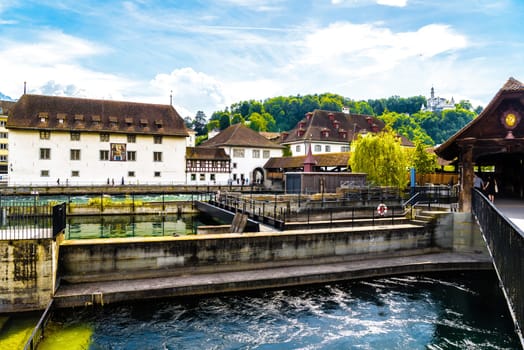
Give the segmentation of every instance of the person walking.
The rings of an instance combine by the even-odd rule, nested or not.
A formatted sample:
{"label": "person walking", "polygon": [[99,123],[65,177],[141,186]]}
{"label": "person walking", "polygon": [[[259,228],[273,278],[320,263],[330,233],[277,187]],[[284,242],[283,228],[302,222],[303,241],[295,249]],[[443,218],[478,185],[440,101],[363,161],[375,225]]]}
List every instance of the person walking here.
{"label": "person walking", "polygon": [[498,194],[498,186],[496,180],[493,176],[490,175],[484,186],[484,190],[488,196],[488,199],[492,202],[494,202],[494,197],[497,192]]}

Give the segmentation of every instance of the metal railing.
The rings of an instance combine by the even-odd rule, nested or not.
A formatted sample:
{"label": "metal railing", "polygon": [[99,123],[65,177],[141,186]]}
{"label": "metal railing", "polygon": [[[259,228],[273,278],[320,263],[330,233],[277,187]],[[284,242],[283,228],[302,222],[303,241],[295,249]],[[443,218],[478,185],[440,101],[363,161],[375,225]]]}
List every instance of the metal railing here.
{"label": "metal railing", "polygon": [[51,299],[44,312],[40,318],[25,346],[23,350],[33,350],[37,349],[39,343],[44,336],[45,328],[50,319],[52,315],[52,311],[54,299]]}
{"label": "metal railing", "polygon": [[13,201],[0,203],[0,240],[14,240],[54,238],[57,234],[65,229],[66,223],[65,215],[66,211],[65,203],[55,205],[45,202],[44,203],[35,199],[28,201]]}
{"label": "metal railing", "polygon": [[472,211],[478,222],[487,245],[494,262],[495,267],[498,277],[516,327],[516,331],[524,349],[524,338],[522,332],[522,328],[524,321],[524,232],[520,229],[504,215],[478,190],[473,190],[472,197]]}

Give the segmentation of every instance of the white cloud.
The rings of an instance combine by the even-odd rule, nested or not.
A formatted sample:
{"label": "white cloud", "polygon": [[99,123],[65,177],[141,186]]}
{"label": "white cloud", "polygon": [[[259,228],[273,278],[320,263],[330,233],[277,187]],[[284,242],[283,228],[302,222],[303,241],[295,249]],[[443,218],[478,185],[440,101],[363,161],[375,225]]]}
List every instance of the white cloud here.
{"label": "white cloud", "polygon": [[56,31],[40,31],[31,42],[17,42],[0,39],[0,46],[4,48],[0,60],[0,66],[4,68],[0,85],[0,91],[16,98],[23,93],[23,82],[27,81],[27,91],[33,93],[60,94],[66,94],[70,93],[79,96],[102,98],[117,97],[121,96],[121,92],[132,87],[134,83],[124,78],[114,75],[92,70],[84,65],[83,60],[98,56],[108,51],[106,48],[88,41]]}
{"label": "white cloud", "polygon": [[224,93],[224,88],[223,84],[213,77],[201,72],[197,72],[191,68],[187,67],[186,68],[176,69],[168,74],[160,73],[149,83],[158,97],[158,95],[168,96],[172,90],[173,98],[173,104],[177,106],[177,109],[181,115],[185,110],[184,118],[188,112],[192,118],[198,110],[202,110],[208,115],[219,108],[224,108],[229,102]]}
{"label": "white cloud", "polygon": [[407,0],[376,0],[377,4],[381,5],[397,7],[405,7],[407,4]]}

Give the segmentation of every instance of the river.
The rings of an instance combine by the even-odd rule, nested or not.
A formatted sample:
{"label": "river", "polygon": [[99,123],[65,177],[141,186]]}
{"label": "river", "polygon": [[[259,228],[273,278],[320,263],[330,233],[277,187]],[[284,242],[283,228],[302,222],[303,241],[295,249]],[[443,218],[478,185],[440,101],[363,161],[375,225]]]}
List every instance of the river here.
{"label": "river", "polygon": [[94,309],[90,308],[59,311],[55,314],[39,350],[54,349],[199,349],[432,349],[519,349],[519,343],[495,274],[490,271],[389,277],[297,288],[213,296],[144,301],[132,304],[108,305]]}

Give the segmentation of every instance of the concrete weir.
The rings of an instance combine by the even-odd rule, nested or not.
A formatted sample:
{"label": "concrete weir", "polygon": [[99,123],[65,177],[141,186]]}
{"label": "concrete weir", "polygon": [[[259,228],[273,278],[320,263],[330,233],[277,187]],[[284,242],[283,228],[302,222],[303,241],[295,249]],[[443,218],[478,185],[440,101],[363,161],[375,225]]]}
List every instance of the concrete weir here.
{"label": "concrete weir", "polygon": [[274,232],[205,235],[173,237],[82,240],[66,240],[60,246],[59,271],[60,285],[54,297],[56,307],[74,307],[155,298],[219,293],[302,285],[387,275],[436,271],[493,269],[491,259],[483,245],[482,239],[469,214],[448,213],[438,217],[433,225],[420,225],[412,224]]}

